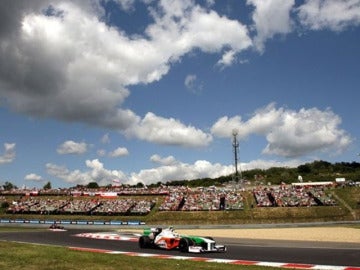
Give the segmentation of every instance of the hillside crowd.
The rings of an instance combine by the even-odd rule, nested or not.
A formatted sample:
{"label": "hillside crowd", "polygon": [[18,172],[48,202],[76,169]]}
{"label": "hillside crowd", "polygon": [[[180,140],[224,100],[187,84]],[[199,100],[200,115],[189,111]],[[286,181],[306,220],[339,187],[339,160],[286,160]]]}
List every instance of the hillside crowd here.
{"label": "hillside crowd", "polygon": [[228,188],[229,189],[224,188],[218,189],[214,187],[206,188],[189,189],[185,187],[181,187],[173,192],[166,196],[165,200],[159,208],[160,211],[188,211],[231,210],[239,210],[243,209],[244,205],[244,199],[242,194],[240,190],[235,190]]}
{"label": "hillside crowd", "polygon": [[313,206],[327,206],[336,205],[336,201],[332,198],[331,194],[325,193],[326,187],[322,186],[312,186],[314,187],[283,185],[279,185],[281,186],[263,187],[254,189],[253,192],[258,207],[272,207],[276,206],[283,207],[294,207],[298,206],[302,207]]}
{"label": "hillside crowd", "polygon": [[[163,186],[155,188],[147,188],[115,187],[103,189],[85,189],[27,190],[17,190],[10,192],[0,192],[0,203],[4,202],[8,203],[7,213],[15,214],[20,213],[31,214],[94,215],[146,215],[157,205],[159,211],[205,211],[228,210],[244,210],[244,190],[232,185],[224,187],[205,187],[191,188],[184,186]],[[326,192],[327,186],[295,186],[286,184],[273,186],[257,186],[251,190],[257,207],[302,207],[335,205],[336,201]]]}
{"label": "hillside crowd", "polygon": [[13,201],[6,211],[7,213],[16,214],[20,213],[25,214],[50,214],[73,215],[144,215],[149,213],[155,204],[155,200],[149,200],[121,199],[109,200],[97,199],[72,199],[72,198],[64,200],[54,199],[46,198],[48,199],[43,199],[35,197],[31,197],[29,198],[23,198],[17,201]]}

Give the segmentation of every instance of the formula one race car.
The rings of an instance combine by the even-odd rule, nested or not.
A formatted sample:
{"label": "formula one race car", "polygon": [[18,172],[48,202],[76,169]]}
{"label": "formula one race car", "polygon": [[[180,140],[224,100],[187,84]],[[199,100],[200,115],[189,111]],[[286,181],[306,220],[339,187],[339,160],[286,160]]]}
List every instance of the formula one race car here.
{"label": "formula one race car", "polygon": [[62,231],[66,230],[64,228],[64,226],[62,226],[56,223],[54,223],[50,225],[49,230],[56,231]]}
{"label": "formula one race car", "polygon": [[140,248],[157,248],[169,250],[177,249],[183,252],[199,253],[208,252],[226,252],[226,246],[222,245],[217,245],[212,237],[191,236],[185,235],[181,235],[174,231],[175,230],[171,227],[167,228],[154,228],[144,229],[143,235],[139,237],[139,244]]}

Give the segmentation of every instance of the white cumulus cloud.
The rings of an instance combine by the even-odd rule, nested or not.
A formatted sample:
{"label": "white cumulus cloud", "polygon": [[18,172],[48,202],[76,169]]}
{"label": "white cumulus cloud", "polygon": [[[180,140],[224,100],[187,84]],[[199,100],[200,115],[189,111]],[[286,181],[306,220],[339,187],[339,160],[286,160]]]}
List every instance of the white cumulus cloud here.
{"label": "white cumulus cloud", "polygon": [[62,180],[67,183],[71,185],[75,185],[79,184],[82,185],[86,185],[91,182],[97,182],[100,186],[104,186],[112,184],[113,180],[119,180],[123,183],[126,181],[127,177],[122,171],[118,170],[110,170],[105,168],[103,163],[97,159],[92,160],[87,160],[86,163],[88,170],[83,172],[79,170],[74,170],[72,171],[65,167],[50,163],[46,164],[47,173]]}
{"label": "white cumulus cloud", "polygon": [[303,108],[298,111],[295,111],[283,108],[276,108],[274,104],[269,104],[268,106],[255,112],[253,116],[247,121],[243,121],[240,116],[235,116],[231,118],[226,117],[222,117],[211,127],[212,135],[220,137],[230,137],[235,128],[238,132],[239,138],[243,139],[252,134],[261,135],[265,137],[268,143],[262,153],[276,155],[286,157],[297,157],[318,151],[331,152],[340,152],[347,148],[352,142],[352,138],[343,130],[339,127],[341,123],[341,118],[329,109],[322,111],[316,108],[307,109]]}
{"label": "white cumulus cloud", "polygon": [[26,175],[24,179],[28,181],[43,182],[44,180],[42,176],[41,178],[41,176],[34,173],[33,173]]}
{"label": "white cumulus cloud", "polygon": [[290,33],[292,30],[292,25],[293,23],[291,19],[290,12],[295,4],[295,0],[270,0],[266,1],[260,0],[247,0],[247,4],[251,5],[255,7],[255,9],[252,15],[252,18],[254,22],[254,27],[256,31],[256,36],[254,37],[254,41],[255,45],[260,51],[264,51],[264,44],[267,39],[271,39],[276,35],[284,35]]}
{"label": "white cumulus cloud", "polygon": [[222,58],[217,62],[217,66],[218,65],[222,68],[224,68],[233,64],[236,60],[236,55],[235,51],[230,50],[223,54]]}
{"label": "white cumulus cloud", "polygon": [[112,150],[109,154],[110,157],[120,157],[129,155],[129,153],[127,149],[128,148],[123,147],[120,147],[116,148],[113,152]]}
{"label": "white cumulus cloud", "polygon": [[9,163],[13,162],[16,156],[16,152],[15,147],[16,149],[16,144],[14,143],[4,143],[4,149],[5,149],[3,154],[1,155],[0,156],[0,165],[2,164]]}
{"label": "white cumulus cloud", "polygon": [[153,154],[150,158],[151,161],[157,164],[164,165],[173,165],[177,163],[178,162],[173,156],[163,157],[159,156],[161,155],[156,154],[154,156]]}
{"label": "white cumulus cloud", "polygon": [[161,182],[165,183],[169,181],[178,180],[190,180],[209,177],[214,178],[219,177],[224,175],[228,175],[234,172],[234,167],[231,165],[222,165],[218,163],[212,163],[208,161],[204,160],[199,160],[192,164],[184,163],[179,161],[167,164],[162,159],[159,163],[161,166],[149,169],[142,170],[137,173],[131,173],[128,183],[133,185],[139,182],[147,184]]}
{"label": "white cumulus cloud", "polygon": [[328,29],[335,31],[340,31],[349,26],[355,26],[360,24],[360,1],[358,0],[306,0],[304,4],[298,7],[298,15],[301,23],[305,26],[313,30],[317,30]]}
{"label": "white cumulus cloud", "polygon": [[87,150],[87,144],[83,142],[77,142],[70,140],[63,142],[57,149],[57,152],[60,154],[82,154],[86,152]]}
{"label": "white cumulus cloud", "polygon": [[132,127],[127,129],[125,133],[128,136],[134,136],[142,140],[160,144],[177,145],[192,147],[207,146],[212,140],[212,136],[203,132],[203,131],[192,126],[187,126],[182,123],[177,119],[160,117],[152,113],[147,113],[145,117],[138,123]]}

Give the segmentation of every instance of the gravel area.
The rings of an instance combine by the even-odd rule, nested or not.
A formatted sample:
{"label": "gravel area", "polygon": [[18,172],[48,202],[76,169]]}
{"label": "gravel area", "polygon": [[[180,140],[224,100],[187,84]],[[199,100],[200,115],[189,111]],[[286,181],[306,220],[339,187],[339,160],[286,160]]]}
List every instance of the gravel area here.
{"label": "gravel area", "polygon": [[255,229],[193,229],[189,230],[183,229],[176,230],[181,234],[219,237],[238,238],[263,239],[289,240],[310,241],[344,242],[353,243],[360,243],[360,229],[345,227],[308,227],[304,228],[277,228]]}

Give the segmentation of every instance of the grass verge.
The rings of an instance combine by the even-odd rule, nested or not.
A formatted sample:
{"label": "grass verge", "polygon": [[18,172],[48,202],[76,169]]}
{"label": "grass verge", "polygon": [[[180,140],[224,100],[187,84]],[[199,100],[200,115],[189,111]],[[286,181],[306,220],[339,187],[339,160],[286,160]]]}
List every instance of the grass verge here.
{"label": "grass verge", "polygon": [[204,270],[213,270],[221,268],[223,270],[247,269],[250,270],[274,270],[279,268],[252,266],[244,266],[224,264],[186,261],[178,260],[162,259],[135,257],[131,256],[93,253],[70,250],[64,247],[44,246],[28,244],[4,242],[0,241],[0,269],[25,270],[64,270],[81,269],[104,270],[113,270],[117,269],[130,270],[136,270],[140,269],[145,270],[191,269]]}

